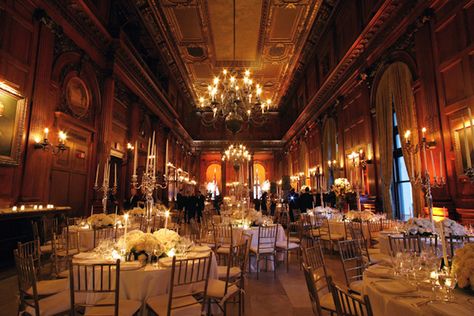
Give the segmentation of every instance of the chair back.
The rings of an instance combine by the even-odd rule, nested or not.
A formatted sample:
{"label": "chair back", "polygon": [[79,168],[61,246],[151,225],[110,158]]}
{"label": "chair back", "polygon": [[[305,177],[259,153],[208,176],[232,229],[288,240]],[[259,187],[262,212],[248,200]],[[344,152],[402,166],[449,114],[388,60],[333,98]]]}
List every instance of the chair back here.
{"label": "chair back", "polygon": [[[20,305],[23,307],[27,305],[35,309],[36,316],[40,315],[38,300],[39,300],[38,295],[37,287],[36,270],[32,256],[20,256],[18,249],[14,249],[14,255],[17,273],[18,286],[19,290],[20,298]],[[31,293],[33,295],[31,298]]]}
{"label": "chair back", "polygon": [[17,252],[19,256],[24,257],[31,257],[33,261],[36,271],[38,277],[40,275],[41,263],[41,262],[40,240],[35,238],[35,240],[23,243],[19,242],[17,244]]}
{"label": "chair back", "polygon": [[233,240],[232,225],[230,224],[214,224],[213,227],[214,239],[214,243],[216,247],[224,245],[233,245]]}
{"label": "chair back", "polygon": [[349,228],[352,239],[357,240],[355,239],[362,240],[366,241],[364,234],[362,222],[350,222],[349,224]]}
{"label": "chair back", "polygon": [[329,287],[327,281],[327,272],[320,242],[319,241],[314,243],[314,246],[307,248],[303,248],[303,261],[304,259],[303,267],[306,267],[306,269],[310,269],[312,275],[311,277],[315,292],[317,296],[325,294],[329,292]]}
{"label": "chair back", "polygon": [[212,223],[215,224],[220,224],[222,223],[222,219],[221,215],[213,215],[212,218]]}
{"label": "chair back", "polygon": [[419,236],[419,241],[420,251],[430,251],[435,254],[439,253],[438,252],[438,235],[432,235],[430,236]]}
{"label": "chair back", "polygon": [[265,249],[275,249],[278,231],[278,224],[272,224],[274,225],[264,226],[259,226],[258,229],[258,239],[257,248],[258,250]]}
{"label": "chair back", "polygon": [[394,256],[399,252],[404,252],[421,253],[420,240],[418,235],[404,235],[402,236],[388,236],[389,240],[390,250],[392,256]]}
{"label": "chair back", "polygon": [[115,236],[115,231],[114,227],[95,227],[93,228],[94,234],[94,240],[93,238],[94,244],[94,248],[96,248],[102,241],[109,240],[114,240]]}
{"label": "chair back", "polygon": [[333,298],[336,308],[337,315],[342,316],[372,316],[373,314],[369,298],[366,294],[361,299],[355,296],[342,289],[333,282],[331,277],[329,277],[328,280]]}
{"label": "chair back", "polygon": [[[170,316],[174,309],[182,308],[198,304],[200,303],[194,300],[190,303],[186,300],[182,300],[186,303],[177,303],[173,304],[173,302],[184,297],[190,297],[197,294],[202,294],[204,303],[206,301],[208,284],[213,253],[211,251],[208,256],[195,258],[178,259],[173,257],[170,279],[167,316]],[[196,291],[179,291],[179,288],[187,288],[196,289]],[[202,304],[201,310],[202,312],[205,304]]]}
{"label": "chair back", "polygon": [[322,315],[322,310],[321,305],[319,299],[318,292],[316,288],[316,282],[314,279],[314,275],[312,269],[304,264],[303,265],[303,269],[306,283],[312,307],[313,313],[315,315]]}
{"label": "chair back", "polygon": [[381,218],[380,221],[380,227],[381,231],[386,230],[388,230],[392,228],[393,224],[392,220],[388,219],[385,219]]}
{"label": "chair back", "polygon": [[362,276],[364,271],[368,265],[362,254],[360,244],[358,240],[348,240],[344,241],[338,241],[340,258],[343,268],[347,287],[354,281],[362,280]]}
{"label": "chair back", "polygon": [[120,277],[120,258],[114,263],[108,263],[86,264],[74,263],[70,259],[68,263],[69,270],[70,292],[71,308],[72,315],[76,315],[80,309],[91,306],[90,304],[82,302],[82,300],[77,303],[75,297],[85,296],[89,294],[98,294],[113,295],[113,300],[106,299],[92,305],[97,308],[103,308],[108,310],[113,306],[114,316],[119,316],[119,299]]}

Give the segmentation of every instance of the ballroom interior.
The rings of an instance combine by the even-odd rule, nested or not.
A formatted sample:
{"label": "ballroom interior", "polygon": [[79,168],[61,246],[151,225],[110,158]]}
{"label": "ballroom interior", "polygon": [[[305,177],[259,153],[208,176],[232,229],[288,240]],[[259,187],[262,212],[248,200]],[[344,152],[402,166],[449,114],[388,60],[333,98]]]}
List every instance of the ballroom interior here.
{"label": "ballroom interior", "polygon": [[474,308],[474,0],[0,0],[0,315],[440,315],[470,315]]}

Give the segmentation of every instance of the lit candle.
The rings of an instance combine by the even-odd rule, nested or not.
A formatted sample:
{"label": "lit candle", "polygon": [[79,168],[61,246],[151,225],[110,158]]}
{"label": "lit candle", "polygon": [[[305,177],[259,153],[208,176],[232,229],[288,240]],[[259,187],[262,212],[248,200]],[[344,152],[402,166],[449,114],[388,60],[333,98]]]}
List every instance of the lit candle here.
{"label": "lit candle", "polygon": [[437,173],[435,167],[434,157],[433,155],[433,151],[431,148],[430,152],[432,167],[434,175],[434,178],[437,178]]}
{"label": "lit candle", "polygon": [[441,241],[443,256],[444,266],[447,267],[449,266],[449,263],[447,258],[447,254],[446,241],[444,229],[443,221],[441,221],[437,223],[439,227],[439,233]]}
{"label": "lit candle", "polygon": [[49,128],[48,130],[48,128],[44,128],[44,139],[48,139]]}
{"label": "lit candle", "polygon": [[145,173],[148,173],[149,171],[149,166],[151,147],[151,140],[149,137],[148,141],[147,152],[147,157],[146,168]]}
{"label": "lit candle", "polygon": [[98,185],[98,179],[99,173],[100,163],[98,163],[96,171],[95,183],[95,187],[99,186]]}
{"label": "lit candle", "polygon": [[43,209],[43,205],[40,205],[39,204],[38,209],[42,210],[40,209]]}
{"label": "lit candle", "polygon": [[25,205],[21,205],[20,210],[23,211],[25,210]]}
{"label": "lit candle", "polygon": [[13,212],[17,212],[17,206],[13,206],[12,209]]}
{"label": "lit candle", "polygon": [[443,172],[442,159],[442,154],[440,150],[439,155],[440,171],[440,177],[442,180],[443,176]]}
{"label": "lit candle", "polygon": [[38,208],[38,205],[34,205],[33,208],[35,210],[39,209]]}
{"label": "lit candle", "polygon": [[138,157],[137,152],[137,141],[135,141],[134,154],[134,158],[133,156],[134,161],[133,168],[133,175],[136,176],[137,166]]}
{"label": "lit candle", "polygon": [[426,137],[425,138],[426,129],[424,126],[422,129],[422,138],[425,139]]}
{"label": "lit candle", "polygon": [[125,224],[124,233],[124,243],[125,243],[124,247],[126,250],[127,246],[127,237],[128,223],[129,215],[130,214],[126,213],[124,215]]}
{"label": "lit candle", "polygon": [[471,159],[470,152],[469,143],[467,139],[467,133],[464,116],[462,116],[463,130],[465,150],[466,157],[467,163],[467,168],[471,168],[472,167],[471,163]]}
{"label": "lit candle", "polygon": [[168,210],[166,211],[165,212],[165,229],[167,229],[168,217],[169,219],[170,211]]}
{"label": "lit candle", "polygon": [[405,141],[407,144],[410,143],[410,139],[411,131],[409,130],[407,130],[404,135]]}

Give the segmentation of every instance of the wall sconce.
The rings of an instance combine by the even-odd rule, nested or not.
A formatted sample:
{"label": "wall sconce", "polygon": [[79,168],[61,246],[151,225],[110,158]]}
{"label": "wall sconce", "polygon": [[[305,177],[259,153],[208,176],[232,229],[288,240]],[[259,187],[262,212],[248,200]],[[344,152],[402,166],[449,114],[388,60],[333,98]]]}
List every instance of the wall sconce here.
{"label": "wall sconce", "polygon": [[128,141],[126,148],[127,146],[127,150],[131,151],[135,149],[135,147],[129,142]]}
{"label": "wall sconce", "polygon": [[58,135],[58,139],[59,143],[56,146],[52,144],[49,140],[48,135],[49,137],[49,129],[45,128],[43,132],[44,132],[43,136],[43,140],[41,141],[40,137],[35,137],[34,140],[35,141],[34,146],[35,149],[49,150],[51,147],[53,154],[58,154],[66,150],[68,148],[65,144],[67,138],[67,134],[63,131],[59,131]]}

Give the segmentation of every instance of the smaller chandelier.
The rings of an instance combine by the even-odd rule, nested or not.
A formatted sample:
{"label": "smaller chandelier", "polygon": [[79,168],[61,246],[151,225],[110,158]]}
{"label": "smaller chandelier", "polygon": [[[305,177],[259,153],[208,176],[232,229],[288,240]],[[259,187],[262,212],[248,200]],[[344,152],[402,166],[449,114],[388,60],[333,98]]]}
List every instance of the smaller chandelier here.
{"label": "smaller chandelier", "polygon": [[240,78],[238,73],[231,73],[224,68],[222,75],[214,78],[212,84],[208,85],[207,90],[207,95],[199,97],[199,108],[198,110],[201,114],[203,124],[207,126],[214,125],[216,121],[221,118],[225,120],[226,127],[234,134],[240,131],[244,122],[251,122],[261,126],[265,122],[264,113],[269,110],[272,102],[270,98],[263,102],[261,98],[262,87],[252,79],[250,77],[250,71],[246,70]]}
{"label": "smaller chandelier", "polygon": [[247,149],[244,145],[240,144],[241,145],[230,145],[227,150],[225,150],[222,156],[222,161],[226,161],[226,160],[232,163],[235,169],[239,167],[239,165],[251,160],[251,155]]}

